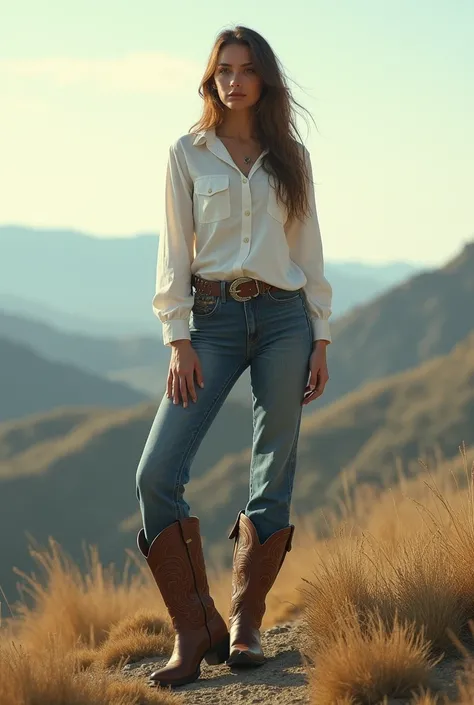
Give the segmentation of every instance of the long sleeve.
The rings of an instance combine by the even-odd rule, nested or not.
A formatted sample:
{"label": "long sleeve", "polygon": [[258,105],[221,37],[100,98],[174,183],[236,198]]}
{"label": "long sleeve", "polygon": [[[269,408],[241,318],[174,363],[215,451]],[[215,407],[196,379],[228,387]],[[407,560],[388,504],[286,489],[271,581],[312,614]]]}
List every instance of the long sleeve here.
{"label": "long sleeve", "polygon": [[189,175],[184,154],[176,142],[169,149],[165,186],[165,212],[163,232],[159,235],[155,293],[152,304],[154,313],[163,323],[163,341],[165,345],[170,345],[172,341],[180,339],[190,339],[189,318],[194,299],[191,286],[191,266],[194,250],[194,235],[192,181]]}
{"label": "long sleeve", "polygon": [[310,154],[305,147],[304,150],[309,179],[309,204],[311,212],[307,219],[303,222],[297,219],[290,225],[287,235],[290,251],[290,257],[303,271],[307,279],[304,291],[310,313],[313,332],[313,340],[323,339],[331,342],[329,319],[331,314],[332,296],[332,288],[324,274],[324,262],[322,242],[317,212]]}

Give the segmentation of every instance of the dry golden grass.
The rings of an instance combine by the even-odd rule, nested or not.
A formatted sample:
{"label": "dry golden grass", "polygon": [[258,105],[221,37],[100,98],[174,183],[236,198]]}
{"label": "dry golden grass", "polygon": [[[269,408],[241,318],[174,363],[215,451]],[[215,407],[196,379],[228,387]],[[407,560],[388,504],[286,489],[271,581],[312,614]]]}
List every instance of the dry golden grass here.
{"label": "dry golden grass", "polygon": [[174,638],[170,624],[150,611],[141,611],[126,618],[114,626],[110,631],[107,639],[97,650],[96,662],[107,668],[118,665],[125,660],[129,662],[137,661],[147,657],[171,654]]}
{"label": "dry golden grass", "polygon": [[420,694],[414,697],[411,701],[410,705],[441,705],[441,699],[437,695],[433,695],[429,692],[421,692]]}
{"label": "dry golden grass", "polygon": [[[434,654],[453,647],[453,641],[461,635],[474,611],[474,495],[472,473],[464,455],[464,476],[459,482],[429,475],[407,482],[370,505],[366,500],[370,493],[363,489],[360,506],[355,500],[353,514],[345,513],[346,528],[335,532],[323,551],[315,544],[313,574],[298,590],[302,597],[306,634],[309,639],[307,669],[312,689],[312,704],[321,705],[353,698],[355,703],[380,702],[384,695],[391,697],[429,686]],[[406,491],[415,489],[413,498],[408,500]],[[434,698],[428,693],[423,696],[426,703]],[[385,531],[376,531],[382,525]]]}
{"label": "dry golden grass", "polygon": [[325,648],[320,649],[315,664],[308,668],[310,699],[311,705],[329,705],[333,703],[348,702],[373,704],[381,702],[387,694],[397,698],[408,697],[417,689],[430,687],[432,680],[432,668],[435,662],[429,657],[429,644],[413,626],[400,624],[396,618],[391,626],[385,625],[385,620],[374,614],[367,617],[362,625],[359,616],[354,610],[339,622],[336,638],[329,640]]}
{"label": "dry golden grass", "polygon": [[385,580],[385,591],[390,595],[397,614],[401,621],[415,624],[418,629],[423,631],[426,638],[436,649],[452,648],[451,634],[459,635],[466,623],[466,614],[453,562],[441,548],[439,540],[435,537],[422,534],[404,539],[397,554],[387,567],[381,566],[382,571],[386,567]]}
{"label": "dry golden grass", "polygon": [[42,579],[19,573],[24,582],[24,591],[32,605],[24,602],[14,606],[15,617],[0,633],[0,704],[5,705],[107,705],[171,705],[181,700],[151,690],[146,682],[132,682],[121,677],[119,667],[128,661],[138,660],[146,656],[171,654],[173,637],[169,619],[165,613],[161,598],[146,566],[138,575],[130,575],[128,569],[118,577],[112,567],[104,568],[95,549],[90,549],[89,567],[84,576],[53,540],[47,549],[30,551],[43,572]]}
{"label": "dry golden grass", "polygon": [[48,549],[43,551],[31,550],[32,555],[44,574],[41,579],[34,575],[29,576],[19,572],[24,582],[23,592],[29,596],[32,608],[25,601],[14,608],[17,618],[16,631],[20,631],[21,641],[38,650],[42,647],[45,634],[55,634],[66,649],[81,647],[97,648],[108,639],[110,629],[125,618],[134,617],[145,607],[153,611],[155,620],[166,621],[163,605],[155,586],[145,571],[137,575],[130,575],[128,566],[123,575],[117,576],[112,565],[106,568],[101,564],[97,550],[92,547],[89,552],[88,569],[83,576],[78,567],[65,554],[55,542],[50,540]]}
{"label": "dry golden grass", "polygon": [[[404,694],[415,705],[432,705],[447,702],[433,692],[432,667],[441,649],[446,649],[474,615],[474,494],[471,471],[465,458],[464,474],[455,481],[445,472],[431,476],[426,470],[418,479],[401,479],[396,488],[379,491],[360,486],[347,501],[342,523],[331,516],[326,521],[334,527],[331,539],[319,540],[311,520],[297,518],[294,545],[268,598],[263,628],[303,614],[309,644],[306,664],[312,705],[355,705],[384,702],[384,698]],[[179,702],[166,693],[150,690],[146,684],[122,678],[119,667],[125,662],[171,652],[173,637],[170,622],[145,560],[137,557],[138,575],[127,568],[122,576],[102,566],[96,549],[90,549],[88,570],[82,573],[53,540],[46,549],[32,551],[43,576],[20,575],[30,603],[15,606],[11,629],[0,628],[0,704],[5,705],[142,705]],[[220,612],[226,617],[230,601],[231,573],[213,565],[208,571],[211,593]],[[460,691],[463,705],[474,702],[474,669],[468,660]]]}
{"label": "dry golden grass", "polygon": [[0,646],[0,702],[4,705],[177,705],[182,701],[178,696],[165,691],[151,689],[146,683],[126,679],[117,672],[94,669],[82,672],[76,663],[74,652],[65,651],[63,641],[50,635],[44,642],[40,653],[14,644],[5,644]]}

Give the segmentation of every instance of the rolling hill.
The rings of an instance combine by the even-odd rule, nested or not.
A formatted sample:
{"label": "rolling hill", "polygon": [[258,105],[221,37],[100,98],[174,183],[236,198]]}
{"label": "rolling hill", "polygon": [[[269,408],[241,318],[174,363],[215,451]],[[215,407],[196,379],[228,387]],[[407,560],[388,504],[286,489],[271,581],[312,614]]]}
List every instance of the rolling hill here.
{"label": "rolling hill", "polygon": [[[135,494],[135,472],[155,411],[155,405],[147,402],[131,408],[117,410],[94,408],[65,408],[0,424],[0,568],[0,584],[13,600],[15,582],[10,566],[31,567],[27,549],[27,534],[44,543],[51,534],[78,559],[82,558],[82,541],[99,544],[105,560],[123,561],[125,547],[134,548],[134,535],[120,530],[120,523],[137,510],[138,505]],[[248,443],[252,433],[251,413],[238,404],[226,402],[225,412],[215,420],[212,431],[204,440],[195,459],[192,476],[197,478],[229,451],[238,451]],[[228,434],[228,423],[233,428],[232,434]]]}
{"label": "rolling hill", "polygon": [[[315,408],[328,404],[369,381],[413,367],[434,356],[446,353],[474,327],[474,308],[468,304],[474,299],[474,243],[471,243],[454,259],[443,268],[421,273],[387,291],[376,299],[357,308],[333,324],[333,344],[327,348],[331,379],[325,394]],[[147,396],[161,394],[168,368],[170,351],[162,343],[159,322],[155,321],[154,336],[93,336],[70,332],[31,318],[0,311],[0,334],[15,341],[33,346],[35,350],[48,359],[72,364],[126,385]],[[245,372],[231,393],[231,400],[250,405],[249,375]]]}
{"label": "rolling hill", "polygon": [[381,378],[417,366],[435,356],[446,354],[474,328],[474,242],[469,242],[457,256],[443,267],[418,274],[343,317],[333,323],[333,343],[328,348],[328,363],[330,370],[330,380],[320,404],[328,404],[371,380]]}
{"label": "rolling hill", "polygon": [[0,337],[0,421],[18,418],[34,413],[48,411],[65,405],[111,407],[121,407],[135,405],[144,399],[145,395],[138,392],[123,384],[107,380],[72,365],[57,362],[53,363],[42,357],[29,347]]}
{"label": "rolling hill", "polygon": [[[58,326],[50,325],[23,315],[19,316],[0,310],[0,335],[7,339],[32,348],[41,356],[52,362],[57,362],[76,366],[84,370],[127,386],[141,394],[141,398],[159,397],[164,389],[170,361],[170,348],[163,345],[161,333],[158,337],[159,322],[157,320],[156,337],[89,335],[61,330]],[[245,374],[231,392],[230,399],[249,406],[251,402],[249,375]]]}

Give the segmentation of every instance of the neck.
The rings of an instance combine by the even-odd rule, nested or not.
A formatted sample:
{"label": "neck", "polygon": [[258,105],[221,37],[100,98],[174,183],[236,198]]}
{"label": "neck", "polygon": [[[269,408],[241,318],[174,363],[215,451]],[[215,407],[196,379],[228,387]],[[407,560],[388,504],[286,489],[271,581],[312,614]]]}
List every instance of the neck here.
{"label": "neck", "polygon": [[255,138],[255,122],[253,114],[249,111],[233,111],[227,110],[223,121],[216,130],[216,134],[219,136],[229,137],[244,141],[250,141]]}

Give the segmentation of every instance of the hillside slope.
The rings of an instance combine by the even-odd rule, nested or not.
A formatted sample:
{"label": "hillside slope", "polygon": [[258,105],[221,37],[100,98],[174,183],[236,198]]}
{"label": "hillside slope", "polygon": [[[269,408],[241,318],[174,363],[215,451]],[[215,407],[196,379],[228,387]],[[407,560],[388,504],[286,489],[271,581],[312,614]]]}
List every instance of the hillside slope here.
{"label": "hillside slope", "polygon": [[0,421],[22,417],[34,413],[48,411],[61,406],[100,406],[121,407],[134,405],[144,400],[145,395],[119,382],[112,382],[68,364],[50,362],[36,353],[30,348],[0,337]]}
{"label": "hillside slope", "polygon": [[[407,473],[419,471],[419,457],[430,456],[435,450],[448,458],[457,457],[460,443],[474,447],[474,331],[448,355],[436,358],[414,369],[369,384],[303,420],[298,451],[298,462],[293,494],[293,512],[303,515],[312,514],[335,499],[342,488],[343,473],[362,482],[385,484],[395,478],[399,460]],[[229,506],[243,508],[247,502],[250,447],[241,452],[224,458],[197,481],[192,490],[193,512],[205,516],[212,536],[222,536],[228,520]]]}
{"label": "hillside slope", "polygon": [[[112,560],[121,565],[125,557],[124,549],[135,545],[135,533],[124,534],[119,527],[125,519],[137,511],[138,505],[135,493],[135,471],[156,409],[155,405],[147,402],[131,408],[116,410],[92,408],[85,409],[67,408],[0,424],[0,536],[5,537],[0,542],[0,584],[7,592],[9,599],[13,599],[14,579],[11,568],[16,565],[24,569],[32,566],[27,551],[27,534],[44,543],[51,534],[79,561],[83,558],[81,541],[98,544],[105,562]],[[211,467],[228,451],[237,451],[251,440],[252,420],[248,409],[228,401],[225,406],[225,414],[219,414],[195,458],[192,478],[197,479]],[[229,423],[233,430],[231,436],[227,432]]]}
{"label": "hillside slope", "polygon": [[317,406],[326,405],[371,380],[381,378],[416,366],[435,356],[446,354],[474,328],[474,242],[468,243],[460,254],[441,268],[419,274],[383,294],[375,300],[359,308],[333,324],[333,344],[328,347],[328,362],[330,369],[330,379],[324,396]]}

